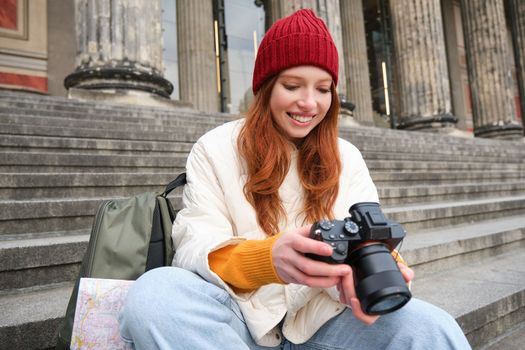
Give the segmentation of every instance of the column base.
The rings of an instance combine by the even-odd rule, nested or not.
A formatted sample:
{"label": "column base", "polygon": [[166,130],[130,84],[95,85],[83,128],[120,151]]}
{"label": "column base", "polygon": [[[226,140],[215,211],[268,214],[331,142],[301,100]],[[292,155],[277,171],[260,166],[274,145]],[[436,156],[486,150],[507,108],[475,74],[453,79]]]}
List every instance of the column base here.
{"label": "column base", "polygon": [[418,116],[403,117],[399,118],[399,122],[397,126],[398,129],[413,130],[419,130],[424,131],[428,129],[433,129],[448,128],[455,127],[456,123],[458,122],[458,118],[453,115],[449,113],[445,113],[447,114],[436,115],[428,117]]}
{"label": "column base", "polygon": [[360,127],[362,126],[354,117],[352,112],[346,109],[340,109],[339,117],[339,121],[338,123],[340,127]]}
{"label": "column base", "polygon": [[99,90],[92,90],[76,88],[69,88],[67,96],[68,98],[73,100],[88,101],[98,101],[106,103],[128,104],[131,105],[147,106],[172,109],[175,108],[180,108],[193,109],[193,107],[190,103],[177,100],[173,100],[156,95],[145,91],[115,90],[111,91]]}
{"label": "column base", "polygon": [[118,66],[116,67],[91,67],[78,69],[73,73],[67,76],[64,81],[64,85],[66,89],[73,88],[78,88],[94,90],[138,90],[147,92],[168,98],[173,90],[173,85],[168,81],[151,69],[145,71],[132,66],[128,67]]}
{"label": "column base", "polygon": [[524,133],[523,127],[519,123],[515,121],[505,122],[501,121],[501,122],[490,125],[485,125],[481,127],[475,128],[474,133],[475,137],[488,138],[500,139],[509,140],[515,140],[522,139],[524,136],[523,131]]}

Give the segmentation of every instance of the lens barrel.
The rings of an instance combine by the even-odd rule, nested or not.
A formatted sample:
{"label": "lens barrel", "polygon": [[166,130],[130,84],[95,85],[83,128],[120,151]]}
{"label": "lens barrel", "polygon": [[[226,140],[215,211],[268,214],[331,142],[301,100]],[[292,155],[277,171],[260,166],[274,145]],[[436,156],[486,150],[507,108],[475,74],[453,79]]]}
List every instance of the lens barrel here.
{"label": "lens barrel", "polygon": [[387,246],[381,243],[375,243],[357,248],[352,252],[348,258],[349,264],[353,267],[356,279],[356,292],[364,312],[371,315],[380,315],[392,312],[404,306],[411,298],[411,294],[399,269]]}

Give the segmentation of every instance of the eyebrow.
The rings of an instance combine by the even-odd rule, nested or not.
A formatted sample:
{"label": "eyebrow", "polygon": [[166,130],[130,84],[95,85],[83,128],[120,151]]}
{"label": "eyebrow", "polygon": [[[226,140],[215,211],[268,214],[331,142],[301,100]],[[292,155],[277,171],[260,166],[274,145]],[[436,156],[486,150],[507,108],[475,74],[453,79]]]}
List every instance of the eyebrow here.
{"label": "eyebrow", "polygon": [[[304,78],[298,75],[283,74],[278,78],[291,79],[305,80]],[[325,78],[318,81],[317,82],[317,83],[332,82],[332,78],[328,77],[330,78]]]}

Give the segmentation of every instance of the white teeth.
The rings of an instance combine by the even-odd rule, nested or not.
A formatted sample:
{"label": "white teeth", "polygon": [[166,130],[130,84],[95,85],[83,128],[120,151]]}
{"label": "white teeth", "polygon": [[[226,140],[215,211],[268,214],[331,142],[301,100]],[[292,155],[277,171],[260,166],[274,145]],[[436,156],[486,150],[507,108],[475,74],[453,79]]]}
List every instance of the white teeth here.
{"label": "white teeth", "polygon": [[301,116],[297,115],[289,114],[291,118],[302,123],[305,123],[310,121],[314,118],[313,117],[309,117]]}

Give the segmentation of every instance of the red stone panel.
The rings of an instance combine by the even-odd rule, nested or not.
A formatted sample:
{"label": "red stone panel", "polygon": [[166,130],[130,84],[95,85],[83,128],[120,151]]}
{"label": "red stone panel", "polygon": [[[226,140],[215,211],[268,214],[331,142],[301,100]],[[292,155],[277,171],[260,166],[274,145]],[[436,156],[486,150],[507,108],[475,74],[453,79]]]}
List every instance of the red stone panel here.
{"label": "red stone panel", "polygon": [[0,27],[2,28],[16,30],[17,28],[17,0],[0,0]]}
{"label": "red stone panel", "polygon": [[34,76],[21,74],[9,73],[4,72],[0,72],[0,86],[5,87],[17,89],[22,89],[47,93],[48,89],[48,82],[47,77]]}

